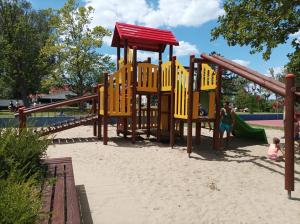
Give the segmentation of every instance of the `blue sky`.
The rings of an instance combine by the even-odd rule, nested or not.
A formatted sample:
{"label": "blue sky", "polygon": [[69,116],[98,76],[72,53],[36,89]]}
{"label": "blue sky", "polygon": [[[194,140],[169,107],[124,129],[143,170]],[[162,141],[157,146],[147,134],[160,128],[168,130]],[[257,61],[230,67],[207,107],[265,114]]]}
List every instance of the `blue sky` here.
{"label": "blue sky", "polygon": [[[250,55],[250,47],[228,47],[226,41],[221,38],[213,42],[210,41],[211,37],[210,32],[217,24],[217,16],[223,13],[222,4],[220,0],[187,0],[183,1],[173,0],[90,0],[88,1],[82,0],[82,4],[89,4],[95,8],[94,18],[92,25],[101,25],[112,30],[116,21],[128,23],[132,23],[171,30],[180,42],[180,47],[174,51],[183,65],[188,65],[189,54],[196,54],[197,57],[201,53],[209,53],[215,50],[228,59],[237,60],[242,64],[247,66],[264,74],[271,68],[275,68],[276,72],[288,62],[287,54],[293,51],[291,44],[291,37],[286,44],[283,44],[273,50],[271,57],[268,61],[263,61],[261,53]],[[30,0],[34,9],[41,9],[50,7],[55,8],[59,8],[63,6],[65,0]],[[109,54],[115,59],[116,49],[109,46],[111,39],[106,37],[104,46],[99,50],[105,54]],[[154,56],[146,52],[142,52],[137,54],[143,57]],[[166,49],[164,59],[168,53]]]}

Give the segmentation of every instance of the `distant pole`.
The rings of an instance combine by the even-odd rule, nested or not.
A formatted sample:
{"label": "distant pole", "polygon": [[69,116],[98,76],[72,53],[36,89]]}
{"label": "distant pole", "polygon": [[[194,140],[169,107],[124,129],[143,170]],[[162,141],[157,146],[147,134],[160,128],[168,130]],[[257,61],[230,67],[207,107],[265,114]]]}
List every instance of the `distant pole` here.
{"label": "distant pole", "polygon": [[293,74],[287,74],[285,78],[286,78],[286,85],[285,108],[285,117],[286,115],[285,127],[284,132],[285,130],[285,189],[287,190],[288,194],[288,198],[291,199],[291,191],[294,191],[294,136],[294,118],[295,110],[294,112],[295,98],[295,80],[296,76]]}

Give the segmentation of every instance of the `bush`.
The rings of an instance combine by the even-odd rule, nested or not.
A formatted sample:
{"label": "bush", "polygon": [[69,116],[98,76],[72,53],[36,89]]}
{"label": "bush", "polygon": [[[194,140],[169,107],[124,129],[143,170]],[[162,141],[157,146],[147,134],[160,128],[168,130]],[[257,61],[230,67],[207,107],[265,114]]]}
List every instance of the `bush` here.
{"label": "bush", "polygon": [[18,129],[10,128],[0,130],[0,167],[2,168],[0,171],[0,178],[5,179],[12,173],[14,173],[15,178],[21,180],[25,180],[30,177],[34,176],[38,179],[43,177],[43,170],[41,164],[41,160],[44,156],[46,151],[49,144],[49,140],[43,138],[32,131],[28,129],[24,129],[19,135]]}
{"label": "bush", "polygon": [[38,135],[29,129],[24,129],[19,135],[18,129],[9,128],[5,129],[0,129],[0,212],[0,224],[4,223],[7,224],[13,223],[19,224],[36,223],[41,211],[41,198],[40,196],[41,188],[45,175],[41,160],[44,156],[50,141]]}
{"label": "bush", "polygon": [[29,224],[36,223],[39,218],[41,207],[41,203],[40,194],[39,188],[34,184],[35,180],[30,179],[25,182],[21,182],[19,183],[8,179],[6,180],[0,180],[0,223],[11,224]]}

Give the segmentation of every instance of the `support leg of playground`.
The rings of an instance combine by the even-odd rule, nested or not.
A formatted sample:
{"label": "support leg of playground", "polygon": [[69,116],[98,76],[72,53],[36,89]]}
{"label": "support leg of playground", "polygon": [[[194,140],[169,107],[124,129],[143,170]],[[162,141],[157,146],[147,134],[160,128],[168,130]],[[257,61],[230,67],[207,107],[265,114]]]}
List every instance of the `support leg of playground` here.
{"label": "support leg of playground", "polygon": [[295,98],[295,94],[293,89],[295,89],[295,75],[291,74],[287,74],[289,75],[286,75],[286,85],[285,108],[285,114],[286,118],[285,129],[284,128],[285,134],[285,189],[287,190],[288,194],[288,198],[291,199],[291,191],[294,191],[294,136],[294,112]]}

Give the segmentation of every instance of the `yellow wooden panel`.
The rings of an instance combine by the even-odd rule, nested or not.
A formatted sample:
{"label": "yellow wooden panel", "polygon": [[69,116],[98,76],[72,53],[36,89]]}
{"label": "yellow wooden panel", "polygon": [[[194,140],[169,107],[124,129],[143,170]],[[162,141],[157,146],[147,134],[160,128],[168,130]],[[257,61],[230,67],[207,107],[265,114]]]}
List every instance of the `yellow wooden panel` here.
{"label": "yellow wooden panel", "polygon": [[157,92],[157,65],[152,64],[148,63],[139,63],[138,66],[138,80],[137,91],[150,92]]}
{"label": "yellow wooden panel", "polygon": [[113,76],[109,76],[109,80],[108,93],[109,94],[108,99],[109,110],[108,111],[109,113],[113,111],[113,101],[114,95],[113,80]]}
{"label": "yellow wooden panel", "polygon": [[202,77],[201,82],[201,90],[211,90],[216,89],[216,72],[207,64],[202,64],[202,68],[201,73]]}
{"label": "yellow wooden panel", "polygon": [[161,91],[170,91],[171,89],[171,66],[172,62],[170,61],[166,61],[168,62],[163,63],[161,69],[162,69],[161,82]]}
{"label": "yellow wooden panel", "polygon": [[211,91],[210,93],[209,91],[209,106],[208,117],[210,118],[214,118],[215,116],[215,91]]}
{"label": "yellow wooden panel", "polygon": [[177,60],[176,62],[176,67],[175,78],[177,85],[178,88],[175,88],[175,95],[178,95],[177,102],[175,102],[176,105],[178,109],[176,111],[175,109],[174,117],[176,118],[187,119],[187,106],[188,100],[187,102],[188,86],[188,81],[189,73]]}
{"label": "yellow wooden panel", "polygon": [[104,88],[103,86],[99,88],[99,113],[100,115],[104,115]]}
{"label": "yellow wooden panel", "polygon": [[115,82],[116,82],[115,86],[116,90],[115,107],[115,111],[118,112],[120,112],[119,107],[120,94],[119,89],[120,89],[119,76],[121,73],[117,72],[115,78]]}
{"label": "yellow wooden panel", "polygon": [[121,113],[125,114],[125,87],[126,89],[125,84],[125,74],[122,74],[121,72]]}

